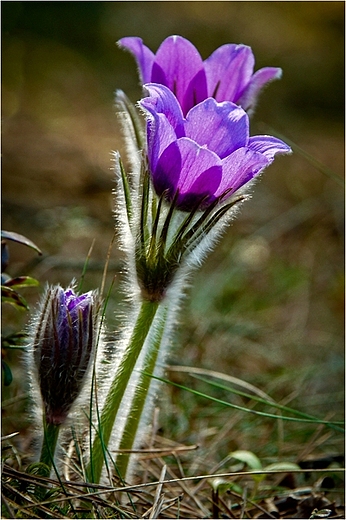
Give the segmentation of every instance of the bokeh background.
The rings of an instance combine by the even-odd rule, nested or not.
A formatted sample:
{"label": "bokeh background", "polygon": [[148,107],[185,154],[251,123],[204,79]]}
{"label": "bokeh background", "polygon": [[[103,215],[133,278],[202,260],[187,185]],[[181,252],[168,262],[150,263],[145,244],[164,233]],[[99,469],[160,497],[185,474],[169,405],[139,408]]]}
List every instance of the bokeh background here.
{"label": "bokeh background", "polygon": [[[284,77],[264,90],[252,120],[251,134],[266,133],[286,137],[313,158],[307,158],[297,148],[292,156],[278,158],[256,186],[252,197],[211,256],[194,277],[185,304],[169,362],[221,371],[257,385],[280,401],[321,418],[341,419],[343,413],[344,275],[343,257],[344,189],[335,176],[344,176],[344,2],[2,2],[2,227],[29,237],[44,251],[42,257],[18,244],[10,243],[9,275],[28,274],[40,280],[40,287],[21,291],[33,307],[46,282],[67,284],[80,277],[89,248],[95,240],[83,288],[99,286],[108,247],[114,231],[112,151],[124,148],[114,107],[114,90],[123,89],[134,103],[142,96],[133,58],[115,45],[122,36],[139,36],[155,51],[166,36],[177,33],[193,41],[204,59],[220,45],[231,42],[250,44],[256,57],[256,69],[265,66],[281,66]],[[163,433],[181,442],[199,442],[203,447],[230,418],[230,411],[216,410],[203,401],[166,386],[160,422]],[[26,393],[20,352],[5,354],[14,374],[14,382],[3,391],[3,426],[5,434],[20,430],[18,449],[24,451],[31,424],[25,413]],[[272,437],[276,425],[242,416],[220,440],[220,458],[233,448],[250,449],[268,458],[278,453]],[[340,437],[315,426],[289,424],[280,454],[296,458],[303,452],[339,453],[343,445]],[[113,247],[107,284],[117,274],[108,309],[108,328],[118,330],[121,275],[118,271],[121,257]],[[7,306],[3,310],[4,332],[23,328],[29,316]],[[172,372],[170,378],[191,386],[197,384],[184,374]],[[316,444],[316,431],[324,438]]]}

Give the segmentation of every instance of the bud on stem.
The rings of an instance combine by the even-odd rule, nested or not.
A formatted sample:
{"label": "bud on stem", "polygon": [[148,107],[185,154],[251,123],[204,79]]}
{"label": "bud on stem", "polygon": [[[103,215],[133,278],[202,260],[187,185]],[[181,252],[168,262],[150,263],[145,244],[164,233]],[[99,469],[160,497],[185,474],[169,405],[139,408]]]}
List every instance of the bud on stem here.
{"label": "bud on stem", "polygon": [[89,292],[78,296],[71,287],[65,290],[58,285],[47,289],[38,313],[33,339],[33,357],[37,380],[43,404],[43,423],[44,435],[40,461],[44,463],[51,468],[61,425],[65,423],[73,405],[82,389],[93,358],[98,337],[98,321],[100,305],[96,292]]}

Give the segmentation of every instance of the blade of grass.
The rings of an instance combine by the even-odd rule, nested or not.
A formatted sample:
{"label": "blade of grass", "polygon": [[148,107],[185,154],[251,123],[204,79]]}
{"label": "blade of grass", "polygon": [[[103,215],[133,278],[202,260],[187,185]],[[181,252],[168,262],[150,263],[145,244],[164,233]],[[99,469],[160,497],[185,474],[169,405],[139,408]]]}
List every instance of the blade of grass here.
{"label": "blade of grass", "polygon": [[[92,431],[93,427],[92,423],[93,411],[94,397],[95,399],[96,413],[97,414],[98,424],[100,423],[100,416],[98,404],[97,384],[96,373],[96,367],[97,353],[95,353],[93,367],[93,371],[92,375],[90,396],[89,413],[89,445],[90,453],[92,453]],[[104,322],[106,310],[115,280],[115,276],[114,276],[111,283],[106,296],[103,306],[101,315],[100,324],[98,331],[98,336],[96,344],[96,350],[98,349],[101,338],[102,326]],[[106,265],[103,272],[101,288],[102,293],[103,293],[108,263],[109,258],[107,257]],[[108,255],[110,255],[111,249],[115,238],[115,234],[114,234],[109,247],[108,251]],[[104,455],[104,459],[107,465],[106,454],[103,444],[101,443]],[[90,456],[91,475],[93,472],[93,460]],[[85,481],[88,476],[90,481],[90,475],[87,475],[87,468],[84,468],[86,476]]]}
{"label": "blade of grass", "polygon": [[220,389],[225,390],[237,395],[248,398],[259,403],[265,404],[273,408],[284,411],[288,413],[291,413],[297,416],[314,421],[316,420],[319,421],[316,417],[310,415],[277,403],[273,401],[268,401],[265,399],[254,396],[241,391],[238,391],[232,388],[222,384],[213,382],[207,379],[197,375],[191,375],[196,379],[202,381]]}
{"label": "blade of grass", "polygon": [[184,372],[193,375],[197,374],[202,375],[209,376],[226,381],[246,389],[251,392],[271,402],[276,403],[273,399],[261,389],[245,381],[230,375],[215,371],[203,368],[177,365],[169,365],[165,368],[170,371],[180,372]]}
{"label": "blade of grass", "polygon": [[78,292],[81,292],[84,281],[85,276],[88,265],[92,252],[95,243],[95,239],[94,238],[90,247],[86,258],[84,263],[82,272],[78,286]]}
{"label": "blade of grass", "polygon": [[317,418],[311,419],[301,418],[297,418],[272,414],[251,409],[230,403],[226,401],[213,397],[198,391],[173,382],[166,379],[157,377],[152,374],[146,374],[151,377],[165,383],[176,387],[189,392],[200,397],[205,398],[212,401],[222,405],[243,411],[249,413],[269,418],[286,420],[287,421],[307,423],[316,424],[324,424],[331,428],[344,433],[344,429],[340,427],[344,424],[342,421],[337,421],[333,422],[329,421],[321,420]]}

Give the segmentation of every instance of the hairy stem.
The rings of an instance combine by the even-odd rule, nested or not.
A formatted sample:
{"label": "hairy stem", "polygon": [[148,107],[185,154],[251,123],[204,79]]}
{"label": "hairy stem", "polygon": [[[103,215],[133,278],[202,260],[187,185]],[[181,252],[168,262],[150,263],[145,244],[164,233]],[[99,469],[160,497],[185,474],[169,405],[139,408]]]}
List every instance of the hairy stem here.
{"label": "hairy stem", "polygon": [[88,478],[91,482],[98,483],[100,479],[108,445],[117,413],[138,357],[150,329],[160,302],[143,300],[131,337],[121,360],[110,388],[102,411],[98,427],[98,431],[95,437],[90,458],[90,462],[87,471]]}
{"label": "hairy stem", "polygon": [[168,308],[167,304],[162,303],[163,309],[161,320],[156,330],[148,347],[148,351],[141,368],[141,373],[127,418],[123,434],[119,446],[119,451],[126,450],[126,452],[120,453],[116,459],[116,464],[117,470],[121,476],[125,479],[130,457],[128,450],[134,449],[133,447],[139,424],[148,395],[151,380],[150,376],[154,371],[162,339],[165,328]]}

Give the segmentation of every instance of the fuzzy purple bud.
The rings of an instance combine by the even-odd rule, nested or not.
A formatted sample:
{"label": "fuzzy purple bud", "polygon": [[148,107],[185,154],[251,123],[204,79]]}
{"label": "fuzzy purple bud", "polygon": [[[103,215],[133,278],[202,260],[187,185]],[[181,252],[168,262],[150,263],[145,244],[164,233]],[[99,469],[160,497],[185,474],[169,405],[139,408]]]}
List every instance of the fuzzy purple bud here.
{"label": "fuzzy purple bud", "polygon": [[92,291],[78,296],[71,287],[65,290],[61,286],[48,287],[40,309],[34,337],[34,362],[37,369],[37,376],[47,424],[59,425],[64,423],[75,400],[79,395],[92,360],[97,338],[97,325],[99,304],[97,294]]}

